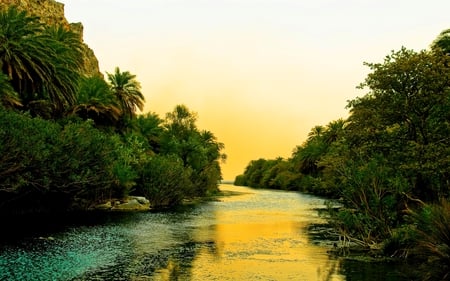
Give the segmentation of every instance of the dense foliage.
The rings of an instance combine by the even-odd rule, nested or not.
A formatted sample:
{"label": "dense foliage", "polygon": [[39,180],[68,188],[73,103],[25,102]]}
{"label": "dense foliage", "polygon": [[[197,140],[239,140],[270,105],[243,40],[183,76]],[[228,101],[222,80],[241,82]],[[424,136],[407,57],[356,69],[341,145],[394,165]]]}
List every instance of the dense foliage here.
{"label": "dense foliage", "polygon": [[11,7],[0,12],[0,135],[0,214],[5,216],[13,213],[46,212],[87,209],[112,198],[120,199],[130,195],[141,195],[147,197],[154,207],[178,204],[185,198],[205,195],[216,191],[221,176],[220,161],[226,159],[222,153],[223,146],[211,132],[199,130],[196,125],[196,114],[183,105],[176,106],[173,112],[162,118],[153,113],[138,114],[137,110],[143,110],[144,97],[135,75],[127,71],[123,72],[117,67],[113,73],[107,73],[107,81],[101,76],[86,77],[81,74],[80,38],[71,31],[61,26],[47,26],[34,17]]}
{"label": "dense foliage", "polygon": [[[449,247],[448,213],[442,217],[433,214],[443,214],[435,210],[447,209],[450,192],[450,81],[449,31],[445,30],[433,43],[430,50],[414,51],[403,48],[388,55],[382,63],[365,63],[372,71],[358,88],[369,90],[367,94],[348,102],[349,118],[330,122],[327,126],[314,126],[303,145],[295,147],[291,159],[266,160],[262,159],[250,162],[244,173],[236,178],[236,184],[257,187],[272,187],[303,191],[339,198],[342,208],[332,211],[330,219],[337,230],[352,241],[370,248],[384,247],[392,255],[408,256],[408,249],[418,232],[434,239],[427,247],[436,249],[436,257],[441,255],[442,263],[448,263]],[[411,212],[418,212],[430,205],[437,205],[428,217],[410,216]],[[274,163],[283,163],[283,169],[273,173]],[[440,233],[424,231],[424,226]],[[445,270],[449,279],[448,265]],[[274,181],[281,176],[284,180]]]}

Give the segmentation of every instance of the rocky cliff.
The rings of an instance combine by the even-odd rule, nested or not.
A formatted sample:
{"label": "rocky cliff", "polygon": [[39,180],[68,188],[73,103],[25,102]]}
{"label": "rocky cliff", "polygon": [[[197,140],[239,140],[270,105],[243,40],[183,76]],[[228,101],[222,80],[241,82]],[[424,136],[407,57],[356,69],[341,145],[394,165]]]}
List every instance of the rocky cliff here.
{"label": "rocky cliff", "polygon": [[0,9],[4,9],[12,5],[16,6],[19,9],[24,10],[33,15],[38,16],[41,20],[43,22],[50,25],[61,24],[67,28],[79,34],[80,39],[83,43],[83,52],[84,66],[83,73],[88,76],[97,75],[101,75],[99,69],[98,61],[93,51],[83,41],[83,25],[80,23],[69,23],[65,17],[64,10],[64,4],[51,0],[0,0]]}

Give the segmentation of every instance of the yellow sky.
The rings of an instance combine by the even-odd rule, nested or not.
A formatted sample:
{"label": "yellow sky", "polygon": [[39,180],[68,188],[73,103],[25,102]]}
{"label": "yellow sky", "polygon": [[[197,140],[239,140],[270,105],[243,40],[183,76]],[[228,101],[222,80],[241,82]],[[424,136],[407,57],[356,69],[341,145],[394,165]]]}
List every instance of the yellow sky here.
{"label": "yellow sky", "polygon": [[417,50],[427,48],[440,32],[450,27],[450,1],[446,0],[307,0],[74,0],[58,0],[65,4],[66,16],[69,22],[83,22],[85,42],[95,51],[102,72],[112,72],[115,66],[135,74],[141,83],[146,100],[145,112],[152,111],[163,117],[178,104],[184,104],[199,115],[198,126],[213,132],[224,145],[228,160],[222,167],[225,179],[232,179],[243,171],[249,161],[260,158],[289,157],[294,147],[302,143],[311,128],[347,116],[346,101],[364,93],[354,88],[365,78],[368,70],[362,62],[380,62],[392,49],[397,50],[404,46]]}

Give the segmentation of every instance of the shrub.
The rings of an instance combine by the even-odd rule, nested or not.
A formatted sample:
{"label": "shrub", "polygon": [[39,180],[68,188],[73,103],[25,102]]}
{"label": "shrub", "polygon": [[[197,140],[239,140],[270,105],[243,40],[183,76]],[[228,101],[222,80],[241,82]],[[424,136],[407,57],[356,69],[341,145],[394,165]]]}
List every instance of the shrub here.
{"label": "shrub", "polygon": [[171,155],[154,155],[148,162],[144,164],[140,181],[140,183],[137,188],[150,202],[153,207],[164,207],[173,206],[179,204],[186,195],[189,194],[192,188],[192,184],[190,180],[190,170],[184,167],[182,161],[178,157]]}
{"label": "shrub", "polygon": [[424,258],[424,263],[422,264],[420,272],[422,280],[450,280],[450,205],[449,201],[442,199],[439,204],[426,205],[421,211],[413,213],[413,217],[417,227],[417,244],[416,251],[418,255]]}

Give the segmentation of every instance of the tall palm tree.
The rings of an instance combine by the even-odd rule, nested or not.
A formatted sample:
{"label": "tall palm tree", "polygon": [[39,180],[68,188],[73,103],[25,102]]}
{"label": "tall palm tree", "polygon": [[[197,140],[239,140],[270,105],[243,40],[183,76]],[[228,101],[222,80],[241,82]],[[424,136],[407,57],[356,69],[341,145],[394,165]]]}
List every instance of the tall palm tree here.
{"label": "tall palm tree", "polygon": [[84,119],[92,119],[98,125],[115,125],[119,120],[121,115],[121,111],[118,106],[115,98],[109,87],[109,86],[103,78],[96,76],[91,77],[86,77],[81,79],[77,97],[76,105],[73,106],[68,112],[69,115],[74,114]]}
{"label": "tall palm tree", "polygon": [[316,125],[316,126],[312,128],[310,132],[308,134],[308,139],[306,140],[310,141],[314,139],[322,137],[322,136],[325,131],[325,127],[324,127],[320,125]]}
{"label": "tall palm tree", "polygon": [[44,31],[52,40],[52,47],[56,55],[53,61],[55,74],[50,82],[46,84],[45,89],[50,100],[54,102],[56,107],[62,109],[75,103],[78,83],[83,65],[82,44],[79,35],[61,25],[47,27]]}
{"label": "tall palm tree", "polygon": [[131,74],[129,71],[121,72],[119,68],[120,67],[116,67],[114,73],[107,73],[108,79],[111,85],[111,88],[116,97],[118,101],[124,117],[132,119],[136,116],[136,109],[142,110],[144,105],[145,98],[141,92],[141,88],[140,84],[136,79],[136,75]]}
{"label": "tall palm tree", "polygon": [[[64,106],[73,104],[75,91],[77,82],[76,75],[79,64],[74,61],[79,54],[73,46],[60,38],[53,36],[51,31],[45,31],[46,27],[40,22],[38,17],[28,15],[23,11],[18,11],[16,7],[12,6],[7,9],[0,11],[0,54],[0,70],[7,75],[14,89],[18,94],[24,106],[28,107],[30,103],[48,99],[53,104],[52,106],[60,110]],[[71,51],[76,54],[68,55]]]}
{"label": "tall palm tree", "polygon": [[326,130],[323,134],[324,138],[324,142],[328,145],[338,140],[340,136],[341,136],[345,126],[346,122],[344,119],[340,118],[340,119],[333,121],[332,121],[326,126]]}
{"label": "tall palm tree", "polygon": [[203,146],[206,150],[209,162],[210,161],[217,160],[219,159],[223,161],[227,160],[226,159],[226,155],[220,153],[225,147],[226,146],[222,143],[217,141],[217,139],[215,135],[211,132],[206,130],[202,130],[200,133],[200,139]]}
{"label": "tall palm tree", "polygon": [[47,36],[42,35],[43,25],[39,22],[37,17],[27,16],[25,12],[19,12],[15,7],[11,7],[0,12],[0,39],[2,43],[0,46],[0,63],[2,71],[8,76],[12,83],[14,89],[18,92],[24,103],[33,99],[32,95],[37,91],[42,82],[50,80],[53,73],[53,67],[49,62],[53,60],[55,55],[52,50],[48,50],[49,41]]}

